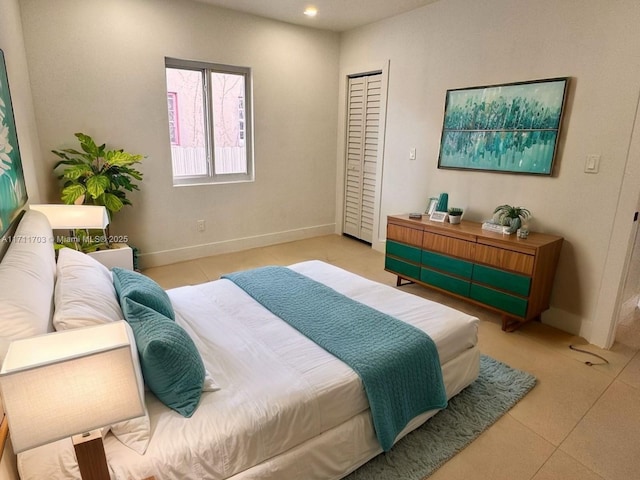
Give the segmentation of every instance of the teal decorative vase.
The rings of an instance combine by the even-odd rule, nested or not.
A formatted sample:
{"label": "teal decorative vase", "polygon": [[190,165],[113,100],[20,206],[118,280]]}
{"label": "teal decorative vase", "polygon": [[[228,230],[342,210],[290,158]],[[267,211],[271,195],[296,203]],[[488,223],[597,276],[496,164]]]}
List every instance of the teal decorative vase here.
{"label": "teal decorative vase", "polygon": [[438,203],[436,207],[436,211],[445,212],[449,211],[448,210],[448,194],[446,193],[441,193],[439,197]]}

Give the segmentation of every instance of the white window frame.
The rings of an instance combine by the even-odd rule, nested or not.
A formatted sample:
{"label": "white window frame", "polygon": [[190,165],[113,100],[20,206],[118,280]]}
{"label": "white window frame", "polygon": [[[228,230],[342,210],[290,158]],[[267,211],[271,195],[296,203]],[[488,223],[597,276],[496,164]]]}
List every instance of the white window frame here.
{"label": "white window frame", "polygon": [[[173,186],[180,186],[250,182],[254,181],[253,113],[251,68],[165,57],[165,70],[171,68],[198,71],[202,73],[204,108],[205,116],[204,121],[206,141],[207,161],[207,174],[188,176],[173,177]],[[246,154],[246,173],[226,174],[215,173],[213,117],[212,102],[212,95],[210,77],[210,73],[228,73],[244,76],[245,87],[244,92],[244,127]],[[171,145],[170,134],[167,141]]]}

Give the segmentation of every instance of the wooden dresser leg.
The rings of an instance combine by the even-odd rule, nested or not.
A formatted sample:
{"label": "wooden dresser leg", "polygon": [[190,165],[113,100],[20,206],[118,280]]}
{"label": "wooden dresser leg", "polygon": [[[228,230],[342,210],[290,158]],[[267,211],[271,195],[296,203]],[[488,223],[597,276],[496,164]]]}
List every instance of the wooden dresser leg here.
{"label": "wooden dresser leg", "polygon": [[[405,285],[412,284],[415,282],[408,280],[407,280],[399,276],[397,276],[397,280],[396,285],[398,287]],[[405,283],[402,283],[403,280],[405,280]]]}
{"label": "wooden dresser leg", "polygon": [[502,330],[506,332],[512,332],[518,329],[523,323],[517,319],[510,317],[506,315],[502,315]]}

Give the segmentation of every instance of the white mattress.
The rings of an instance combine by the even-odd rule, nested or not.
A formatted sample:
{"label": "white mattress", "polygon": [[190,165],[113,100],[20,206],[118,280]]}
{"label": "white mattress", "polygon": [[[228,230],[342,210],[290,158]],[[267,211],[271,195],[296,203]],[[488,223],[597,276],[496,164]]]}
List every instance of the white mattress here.
{"label": "white mattress", "polygon": [[[152,427],[152,436],[146,455],[140,456],[109,435],[104,440],[113,479],[142,478],[155,474],[156,479],[258,479],[338,478],[380,452],[371,424],[366,397],[359,378],[351,369],[265,309],[227,279],[168,291],[176,313],[176,319],[191,335],[202,354],[205,365],[222,390],[203,393],[199,407],[189,420],[165,407],[149,392],[147,398]],[[292,269],[317,280],[363,303],[415,325],[428,333],[435,341],[441,360],[448,397],[457,393],[478,375],[477,319],[458,311],[365,279],[319,261],[293,264]],[[67,474],[53,474],[69,462],[74,464],[70,441],[63,441],[20,454],[19,465],[22,480],[41,478],[75,478]],[[423,415],[405,431],[420,425],[428,415]]]}

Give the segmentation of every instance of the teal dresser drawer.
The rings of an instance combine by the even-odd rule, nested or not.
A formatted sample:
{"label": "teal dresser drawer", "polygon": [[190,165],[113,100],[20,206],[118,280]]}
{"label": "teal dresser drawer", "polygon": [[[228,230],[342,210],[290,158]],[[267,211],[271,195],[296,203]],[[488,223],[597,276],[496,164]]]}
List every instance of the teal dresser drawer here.
{"label": "teal dresser drawer", "polygon": [[523,296],[528,296],[530,290],[531,278],[527,276],[512,273],[481,265],[476,264],[473,268],[473,281],[496,287],[496,288],[514,293]]}
{"label": "teal dresser drawer", "polygon": [[386,245],[386,253],[390,255],[411,261],[411,262],[420,263],[421,259],[422,249],[399,243],[393,241],[387,240]]}
{"label": "teal dresser drawer", "polygon": [[385,269],[389,271],[393,272],[401,276],[409,278],[418,279],[420,274],[420,268],[418,265],[412,264],[387,256],[385,259]]}
{"label": "teal dresser drawer", "polygon": [[428,251],[422,251],[422,264],[431,268],[445,272],[451,273],[457,276],[468,278],[472,277],[473,263],[466,261],[457,259],[444,255]]}
{"label": "teal dresser drawer", "polygon": [[420,274],[420,280],[425,283],[463,296],[469,296],[470,282],[438,272],[426,268],[422,268]]}
{"label": "teal dresser drawer", "polygon": [[517,297],[476,284],[472,284],[470,290],[470,298],[485,304],[490,305],[504,311],[519,317],[525,317],[528,304],[527,299]]}

